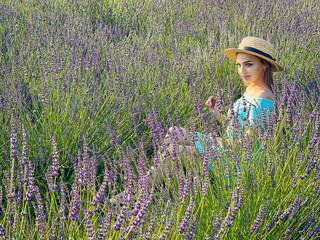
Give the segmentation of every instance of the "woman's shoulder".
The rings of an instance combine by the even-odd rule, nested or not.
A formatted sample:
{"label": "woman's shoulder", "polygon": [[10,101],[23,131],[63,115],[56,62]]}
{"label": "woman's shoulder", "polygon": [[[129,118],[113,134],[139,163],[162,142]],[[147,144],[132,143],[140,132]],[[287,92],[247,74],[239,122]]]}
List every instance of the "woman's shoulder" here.
{"label": "woman's shoulder", "polygon": [[249,97],[265,99],[273,101],[274,96],[272,91],[270,89],[266,88],[254,87],[256,88],[251,88],[246,90],[245,95]]}
{"label": "woman's shoulder", "polygon": [[273,91],[268,90],[267,91],[263,91],[257,94],[259,95],[256,97],[269,100],[273,101],[274,100],[274,96],[272,92]]}

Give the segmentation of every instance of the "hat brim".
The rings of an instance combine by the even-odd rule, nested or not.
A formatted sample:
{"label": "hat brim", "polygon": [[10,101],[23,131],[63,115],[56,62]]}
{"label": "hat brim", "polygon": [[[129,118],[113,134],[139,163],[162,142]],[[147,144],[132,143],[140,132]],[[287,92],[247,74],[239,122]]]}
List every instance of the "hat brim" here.
{"label": "hat brim", "polygon": [[229,58],[236,61],[237,55],[237,53],[245,53],[259,57],[271,63],[272,65],[272,71],[275,72],[282,71],[284,70],[282,66],[281,66],[276,62],[269,58],[257,53],[246,50],[239,49],[233,48],[229,49],[224,50],[225,55]]}

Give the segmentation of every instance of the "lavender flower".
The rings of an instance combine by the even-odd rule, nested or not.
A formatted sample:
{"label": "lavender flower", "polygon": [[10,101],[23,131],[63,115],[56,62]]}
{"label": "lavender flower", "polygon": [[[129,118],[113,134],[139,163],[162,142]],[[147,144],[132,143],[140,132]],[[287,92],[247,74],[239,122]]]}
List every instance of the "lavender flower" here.
{"label": "lavender flower", "polygon": [[180,234],[182,234],[187,231],[189,226],[190,222],[191,215],[193,210],[194,202],[193,198],[191,198],[190,201],[189,205],[185,213],[185,215],[180,225],[179,226],[179,230]]}
{"label": "lavender flower", "polygon": [[53,152],[52,153],[52,176],[56,177],[57,175],[58,177],[59,164],[59,160],[57,144],[54,137],[52,137]]}
{"label": "lavender flower", "polygon": [[290,164],[289,168],[291,176],[292,182],[291,188],[294,189],[296,188],[296,180],[295,173],[291,165]]}
{"label": "lavender flower", "polygon": [[314,220],[315,215],[315,211],[313,208],[312,211],[311,215],[309,219],[305,225],[303,227],[304,230],[308,230],[312,223],[313,223],[315,219]]}
{"label": "lavender flower", "polygon": [[242,184],[242,187],[238,203],[237,207],[240,209],[241,208],[244,201],[245,186]]}
{"label": "lavender flower", "polygon": [[193,239],[196,235],[197,231],[198,220],[198,216],[199,215],[195,214],[193,220],[190,230],[188,233],[186,237],[187,240],[189,240]]}
{"label": "lavender flower", "polygon": [[252,234],[255,229],[256,231],[256,229],[258,226],[260,222],[264,221],[266,215],[268,210],[268,203],[265,203],[260,209],[258,213],[257,218],[255,219],[253,224],[251,225],[249,233]]}
{"label": "lavender flower", "polygon": [[81,185],[86,186],[87,186],[90,180],[90,172],[89,168],[90,162],[88,153],[88,149],[86,139],[87,138],[83,137],[83,143],[84,151],[82,155],[82,167],[80,168],[81,170],[82,181]]}
{"label": "lavender flower", "polygon": [[183,190],[184,184],[183,173],[179,172],[178,173],[178,177],[177,175],[178,180],[176,181],[178,181],[177,186],[178,184],[178,193],[179,199],[181,202],[184,198],[183,197],[184,191],[183,193],[184,188]]}
{"label": "lavender flower", "polygon": [[143,200],[146,200],[142,202],[140,210],[138,212],[132,222],[132,225],[136,228],[141,225],[143,217],[144,219],[145,217],[147,212],[147,208],[151,201],[151,199],[153,195],[154,188],[152,187],[150,194],[146,194],[149,195]]}
{"label": "lavender flower", "polygon": [[292,231],[293,230],[289,227],[288,227],[285,232],[285,235],[289,235]]}
{"label": "lavender flower", "polygon": [[228,84],[228,89],[229,103],[230,103],[229,106],[231,117],[232,118],[234,117],[234,113],[233,100],[233,95],[231,85],[229,81]]}
{"label": "lavender flower", "polygon": [[51,226],[49,230],[50,234],[50,239],[56,239],[56,221],[57,221],[55,217],[52,218]]}
{"label": "lavender flower", "polygon": [[87,235],[87,239],[90,240],[94,240],[95,238],[95,234],[94,230],[93,225],[90,220],[88,211],[85,216],[85,220]]}
{"label": "lavender flower", "polygon": [[28,163],[28,149],[27,140],[27,136],[26,132],[25,127],[26,126],[22,125],[23,135],[22,150],[22,163],[25,167]]}
{"label": "lavender flower", "polygon": [[98,202],[102,202],[105,196],[107,184],[107,176],[105,175],[103,182],[100,186],[98,191],[94,197],[91,203],[92,206],[96,206]]}
{"label": "lavender flower", "polygon": [[318,112],[318,108],[320,101],[318,100],[312,112],[311,113],[309,119],[310,117],[310,122],[312,122],[316,116],[317,112]]}
{"label": "lavender flower", "polygon": [[186,178],[186,182],[185,182],[183,191],[182,198],[181,200],[185,199],[188,196],[190,188],[191,188],[192,174],[193,173],[187,173]]}
{"label": "lavender flower", "polygon": [[209,184],[209,175],[208,166],[209,156],[209,152],[207,151],[205,151],[205,156],[203,160],[203,168],[204,182],[202,186],[202,193],[203,199],[206,195],[208,190]]}
{"label": "lavender flower", "polygon": [[271,231],[275,224],[276,219],[278,218],[281,212],[281,209],[280,206],[277,212],[273,217],[271,221],[269,222],[267,226],[267,230],[268,232]]}
{"label": "lavender flower", "polygon": [[13,115],[12,114],[11,121],[11,129],[10,148],[11,165],[11,169],[10,174],[11,175],[10,182],[10,189],[7,196],[11,201],[16,196],[15,189],[16,175],[15,177],[16,169],[16,165],[15,167],[17,155],[17,136],[15,122]]}
{"label": "lavender flower", "polygon": [[44,209],[44,204],[43,206],[41,195],[38,187],[35,187],[36,199],[37,204],[36,207],[35,211],[36,219],[36,226],[38,226],[41,235],[44,236],[46,232],[46,217]]}
{"label": "lavender flower", "polygon": [[169,231],[171,227],[173,224],[174,214],[174,210],[172,210],[169,221],[168,221],[166,226],[164,230],[161,235],[160,234],[159,240],[165,240],[168,235],[169,235]]}
{"label": "lavender flower", "polygon": [[[142,184],[142,180],[145,173],[147,169],[146,163],[145,162],[143,148],[143,146],[142,143],[139,149],[139,155],[138,164],[139,178],[139,182],[140,186]],[[129,162],[127,167],[129,168],[131,165]]]}
{"label": "lavender flower", "polygon": [[298,203],[300,197],[299,193],[296,198],[295,198],[293,202],[289,207],[289,208],[286,209],[280,217],[279,215],[279,220],[281,220],[281,221],[292,213],[295,213]]}
{"label": "lavender flower", "polygon": [[210,235],[213,239],[215,238],[217,234],[219,229],[220,229],[221,225],[221,219],[220,221],[219,217],[217,212],[214,220],[213,218],[212,225],[212,230]]}
{"label": "lavender flower", "polygon": [[[124,204],[121,209],[120,212],[120,213],[117,217],[117,219],[113,226],[113,230],[118,231],[120,230],[123,225],[124,221],[125,220],[128,213],[128,208],[126,204]],[[124,198],[128,197],[127,196],[126,192]]]}
{"label": "lavender flower", "polygon": [[60,220],[60,225],[64,223],[62,222],[66,220],[65,212],[67,208],[66,189],[67,191],[65,184],[63,180],[61,178],[60,185],[61,199],[59,211],[59,217],[61,221]]}
{"label": "lavender flower", "polygon": [[73,197],[73,201],[71,207],[70,213],[69,214],[69,218],[74,221],[78,218],[80,207],[80,196],[78,191],[78,187],[77,183],[74,182],[72,186],[72,190],[71,195]]}
{"label": "lavender flower", "polygon": [[27,175],[28,173],[27,177],[28,183],[25,199],[27,201],[31,201],[32,196],[35,191],[34,184],[34,172],[33,168],[31,164],[31,162],[29,162],[27,168]]}
{"label": "lavender flower", "polygon": [[282,94],[281,105],[281,109],[284,109],[284,107],[288,97],[288,88],[286,83],[285,82],[282,89],[282,93],[281,96]]}
{"label": "lavender flower", "polygon": [[155,217],[151,216],[151,219],[148,221],[149,223],[148,229],[145,234],[142,235],[142,239],[146,240],[150,240],[155,238],[152,238],[152,232],[154,231],[155,225]]}
{"label": "lavender flower", "polygon": [[319,233],[320,223],[320,219],[319,217],[317,223],[312,230],[308,233],[308,237],[311,238],[315,236]]}
{"label": "lavender flower", "polygon": [[0,224],[0,236],[2,240],[7,240],[8,238],[6,235],[5,229],[2,227],[2,224]]}

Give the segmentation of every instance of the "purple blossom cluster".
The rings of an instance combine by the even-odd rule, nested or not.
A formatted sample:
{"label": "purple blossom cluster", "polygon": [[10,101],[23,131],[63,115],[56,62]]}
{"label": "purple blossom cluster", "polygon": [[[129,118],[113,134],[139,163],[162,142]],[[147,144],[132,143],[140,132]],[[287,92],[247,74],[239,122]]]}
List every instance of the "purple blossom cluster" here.
{"label": "purple blossom cluster", "polygon": [[250,229],[249,233],[251,234],[256,230],[259,225],[259,223],[264,221],[265,218],[268,211],[268,203],[265,203],[260,209],[258,213],[257,217],[254,221],[250,228]]}
{"label": "purple blossom cluster", "polygon": [[300,195],[297,195],[296,197],[290,206],[279,216],[279,220],[282,221],[287,217],[290,215],[294,215],[297,210],[298,205],[300,197]]}
{"label": "purple blossom cluster", "polygon": [[194,206],[194,199],[191,198],[190,201],[189,205],[186,210],[185,213],[185,215],[182,221],[179,226],[179,233],[182,234],[188,231],[188,230],[190,223],[192,213]]}
{"label": "purple blossom cluster", "polygon": [[6,235],[5,229],[3,228],[1,224],[0,225],[0,235],[1,239],[5,240],[9,239],[8,238]]}

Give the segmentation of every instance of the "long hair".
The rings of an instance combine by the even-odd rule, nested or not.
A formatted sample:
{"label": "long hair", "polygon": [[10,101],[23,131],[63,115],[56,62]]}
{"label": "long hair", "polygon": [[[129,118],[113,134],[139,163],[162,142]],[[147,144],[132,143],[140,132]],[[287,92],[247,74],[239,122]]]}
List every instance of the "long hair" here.
{"label": "long hair", "polygon": [[272,92],[273,92],[273,87],[272,87],[274,83],[273,78],[272,67],[271,63],[261,58],[258,59],[260,59],[262,63],[267,64],[267,68],[264,73],[264,81]]}

